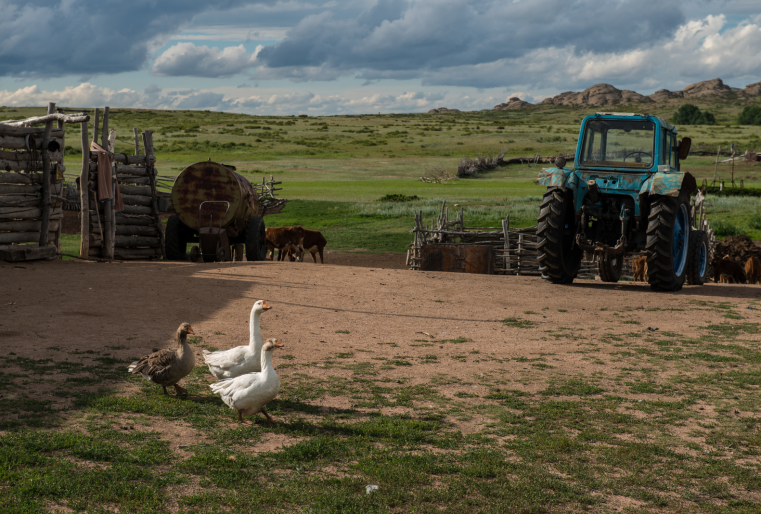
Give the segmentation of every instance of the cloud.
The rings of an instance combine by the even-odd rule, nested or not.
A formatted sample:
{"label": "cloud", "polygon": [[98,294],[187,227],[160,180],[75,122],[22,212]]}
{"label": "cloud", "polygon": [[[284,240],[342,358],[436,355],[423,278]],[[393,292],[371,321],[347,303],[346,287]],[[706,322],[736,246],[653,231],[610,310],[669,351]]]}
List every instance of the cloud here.
{"label": "cloud", "polygon": [[90,75],[119,73],[141,69],[154,49],[184,26],[188,25],[196,16],[209,10],[222,11],[239,6],[254,3],[258,0],[218,0],[212,3],[204,0],[138,0],[130,2],[106,2],[94,0],[54,0],[43,2],[31,2],[27,0],[0,0],[0,34],[4,35],[0,54],[0,76],[49,77],[71,75]]}
{"label": "cloud", "polygon": [[541,48],[570,48],[575,55],[601,51],[626,51],[669,38],[686,19],[677,0],[539,0],[506,2],[502,0],[390,0],[376,3],[353,19],[340,18],[331,10],[308,16],[296,25],[281,43],[264,48],[259,56],[262,76],[268,78],[304,78],[297,70],[310,68],[312,80],[331,80],[340,74],[352,74],[361,69],[363,78],[418,78],[434,71],[460,66],[476,66],[516,58]]}
{"label": "cloud", "polygon": [[257,55],[263,48],[260,44],[252,54],[248,54],[243,45],[225,47],[220,51],[218,47],[198,46],[189,42],[177,44],[169,48],[157,57],[152,68],[152,74],[160,76],[180,76],[213,77],[223,78],[245,72],[255,63]]}

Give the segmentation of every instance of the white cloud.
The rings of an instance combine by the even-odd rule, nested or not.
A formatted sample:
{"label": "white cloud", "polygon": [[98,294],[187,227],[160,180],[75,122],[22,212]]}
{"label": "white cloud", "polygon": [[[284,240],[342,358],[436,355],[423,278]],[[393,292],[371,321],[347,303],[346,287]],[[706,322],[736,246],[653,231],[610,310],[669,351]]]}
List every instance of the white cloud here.
{"label": "white cloud", "polygon": [[228,77],[247,71],[256,62],[257,56],[264,46],[258,45],[253,53],[249,55],[243,45],[224,47],[221,51],[218,47],[198,46],[189,42],[173,45],[157,57],[152,68],[152,74],[159,76],[180,76],[217,77],[221,78]]}

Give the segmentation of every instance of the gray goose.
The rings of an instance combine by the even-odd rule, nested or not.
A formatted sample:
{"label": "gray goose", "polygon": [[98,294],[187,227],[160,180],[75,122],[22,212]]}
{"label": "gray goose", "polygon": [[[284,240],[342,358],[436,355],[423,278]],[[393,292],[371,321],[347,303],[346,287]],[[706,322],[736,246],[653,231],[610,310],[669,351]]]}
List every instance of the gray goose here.
{"label": "gray goose", "polygon": [[173,386],[177,395],[187,393],[186,389],[178,385],[178,382],[192,371],[195,365],[195,354],[187,342],[187,334],[195,334],[189,323],[182,323],[179,327],[176,334],[177,349],[161,349],[150,354],[133,363],[128,367],[128,371],[133,374],[141,374],[145,379],[162,386],[166,396],[168,386]]}

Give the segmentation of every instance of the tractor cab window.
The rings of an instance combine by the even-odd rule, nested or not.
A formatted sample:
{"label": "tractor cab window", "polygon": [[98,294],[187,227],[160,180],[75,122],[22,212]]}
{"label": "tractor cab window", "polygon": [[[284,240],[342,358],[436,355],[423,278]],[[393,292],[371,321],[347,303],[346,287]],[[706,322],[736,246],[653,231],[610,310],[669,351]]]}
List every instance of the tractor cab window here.
{"label": "tractor cab window", "polygon": [[653,166],[655,124],[649,121],[592,119],[588,121],[585,128],[581,159],[581,166],[647,169]]}

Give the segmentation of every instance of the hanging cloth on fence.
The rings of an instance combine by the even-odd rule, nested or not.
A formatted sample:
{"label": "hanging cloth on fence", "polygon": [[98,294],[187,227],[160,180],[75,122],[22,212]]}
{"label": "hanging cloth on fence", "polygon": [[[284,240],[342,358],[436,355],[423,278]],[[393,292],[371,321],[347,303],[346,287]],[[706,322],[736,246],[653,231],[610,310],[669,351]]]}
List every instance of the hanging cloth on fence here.
{"label": "hanging cloth on fence", "polygon": [[111,188],[112,180],[112,164],[110,154],[94,141],[91,144],[90,151],[97,153],[98,181],[98,199],[103,202],[108,201],[114,201],[114,211],[118,213],[124,211],[124,205],[122,196],[119,187],[115,187],[115,198]]}

